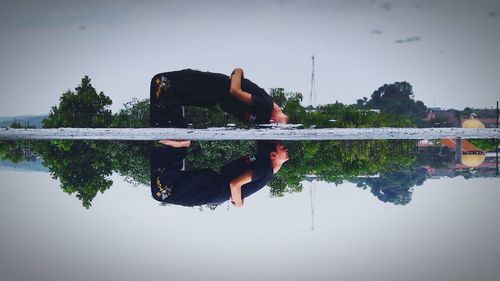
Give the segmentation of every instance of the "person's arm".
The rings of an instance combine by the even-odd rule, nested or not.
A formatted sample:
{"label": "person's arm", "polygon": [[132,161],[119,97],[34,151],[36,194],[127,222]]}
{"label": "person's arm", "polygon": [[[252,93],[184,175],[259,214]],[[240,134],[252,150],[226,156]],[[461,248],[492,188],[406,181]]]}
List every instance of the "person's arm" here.
{"label": "person's arm", "polygon": [[181,147],[187,148],[190,146],[191,142],[192,141],[186,140],[187,141],[169,140],[160,140],[159,143],[172,147],[177,148],[183,148]]}
{"label": "person's arm", "polygon": [[252,97],[250,93],[244,92],[241,88],[241,80],[243,76],[243,71],[241,68],[237,68],[235,69],[234,69],[231,75],[230,94],[231,95],[245,104],[249,106],[253,105],[252,104]]}
{"label": "person's arm", "polygon": [[242,195],[241,188],[244,184],[249,183],[252,179],[252,172],[253,171],[249,170],[240,175],[234,179],[230,181],[230,185],[231,201],[232,202],[234,206],[238,208],[243,206],[243,200]]}

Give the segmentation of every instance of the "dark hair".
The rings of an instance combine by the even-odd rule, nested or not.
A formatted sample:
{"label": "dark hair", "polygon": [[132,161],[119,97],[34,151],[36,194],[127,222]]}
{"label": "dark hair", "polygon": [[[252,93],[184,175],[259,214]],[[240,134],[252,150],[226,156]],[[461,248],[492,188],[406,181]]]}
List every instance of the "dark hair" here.
{"label": "dark hair", "polygon": [[262,140],[258,140],[257,143],[257,153],[263,155],[270,156],[268,155],[272,152],[276,152],[276,146],[282,142],[280,141],[276,141]]}

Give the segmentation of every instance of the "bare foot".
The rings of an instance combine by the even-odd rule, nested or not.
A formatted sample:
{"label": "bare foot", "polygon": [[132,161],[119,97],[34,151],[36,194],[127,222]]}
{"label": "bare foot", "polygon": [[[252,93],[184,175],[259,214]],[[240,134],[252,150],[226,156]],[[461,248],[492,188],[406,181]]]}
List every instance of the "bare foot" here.
{"label": "bare foot", "polygon": [[191,141],[187,140],[183,141],[173,140],[160,140],[159,143],[176,148],[186,147],[184,148],[190,147]]}

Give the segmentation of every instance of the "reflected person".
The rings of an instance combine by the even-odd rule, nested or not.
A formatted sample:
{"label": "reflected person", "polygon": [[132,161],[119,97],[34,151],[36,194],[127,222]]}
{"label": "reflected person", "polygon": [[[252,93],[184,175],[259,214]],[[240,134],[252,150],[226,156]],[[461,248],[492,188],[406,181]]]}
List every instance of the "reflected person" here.
{"label": "reflected person", "polygon": [[157,74],[152,78],[150,88],[150,116],[153,121],[154,127],[163,127],[158,123],[161,123],[163,118],[162,113],[168,107],[188,106],[211,107],[218,104],[223,110],[233,115],[245,123],[255,123],[259,124],[270,123],[288,123],[288,117],[283,113],[279,107],[266,92],[266,91],[251,81],[245,78],[241,68],[235,68],[230,76],[218,73],[204,72],[190,69],[161,73]]}
{"label": "reflected person", "polygon": [[164,146],[154,148],[151,152],[151,190],[153,198],[161,202],[185,206],[196,206],[208,204],[221,204],[228,200],[236,207],[243,207],[244,199],[263,188],[272,178],[274,173],[278,172],[284,162],[288,161],[288,153],[282,142],[272,141],[258,141],[257,146],[257,153],[241,157],[221,167],[220,173],[208,168],[187,171],[183,171],[183,160],[187,154],[190,141],[180,141],[165,140],[160,141]]}

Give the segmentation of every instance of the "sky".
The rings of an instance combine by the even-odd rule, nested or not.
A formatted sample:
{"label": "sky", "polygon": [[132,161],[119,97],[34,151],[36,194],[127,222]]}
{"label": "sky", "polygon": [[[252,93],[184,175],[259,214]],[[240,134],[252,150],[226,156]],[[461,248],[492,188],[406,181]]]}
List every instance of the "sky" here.
{"label": "sky", "polygon": [[500,75],[500,0],[414,0],[384,1],[374,0],[290,1],[282,0],[260,1],[225,0],[211,1],[95,1],[44,1],[22,0],[3,3],[0,13],[0,116],[28,114],[46,114],[65,91],[75,89],[85,74],[91,78],[93,86],[113,99],[112,111],[116,112],[132,98],[148,98],[150,78],[157,73],[189,68],[229,74],[236,67],[243,67],[246,77],[266,89],[279,86],[290,92],[301,92],[304,96],[304,105],[310,104],[312,63],[311,56],[315,56],[316,103],[323,104],[337,101],[350,104],[363,97],[369,97],[374,90],[387,83],[406,80],[413,85],[415,97],[431,107],[462,109],[467,106],[476,108],[493,107],[500,98],[500,92],[495,84]]}

